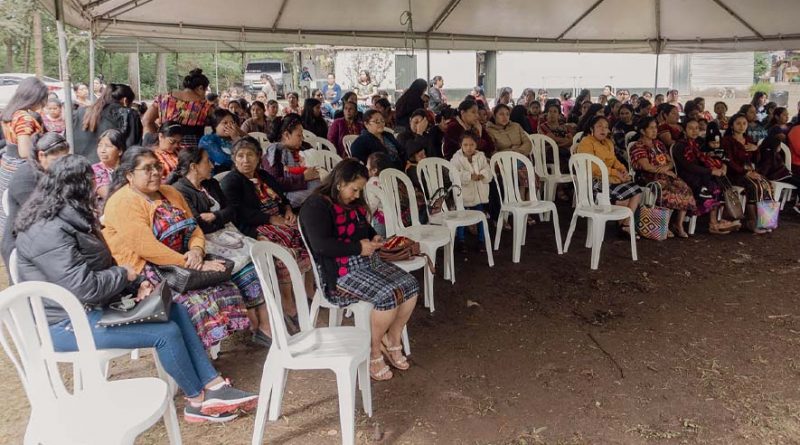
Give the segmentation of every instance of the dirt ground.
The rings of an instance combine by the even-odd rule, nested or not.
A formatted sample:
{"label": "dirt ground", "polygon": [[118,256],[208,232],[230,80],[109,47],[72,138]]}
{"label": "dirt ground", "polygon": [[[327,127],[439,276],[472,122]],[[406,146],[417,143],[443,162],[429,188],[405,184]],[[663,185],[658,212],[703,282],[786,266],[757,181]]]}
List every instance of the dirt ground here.
{"label": "dirt ground", "polygon": [[[598,272],[589,270],[589,250],[582,247],[586,224],[581,224],[569,254],[556,255],[551,224],[541,222],[530,230],[520,264],[512,264],[508,233],[491,269],[477,252],[458,259],[456,285],[436,279],[436,313],[418,307],[409,326],[412,368],[387,382],[373,383],[374,416],[357,415],[357,443],[364,444],[800,444],[800,298],[794,289],[800,269],[800,218],[788,209],[783,214],[779,231],[759,237],[744,233],[718,237],[705,234],[705,221],[698,222],[698,235],[687,240],[639,241],[639,262],[631,262],[628,243],[608,232]],[[340,444],[336,382],[331,372],[292,372],[289,377],[281,420],[267,424],[266,441],[275,444]],[[0,358],[0,382],[6,408],[0,414],[0,444],[19,444],[30,411],[16,374],[4,354]],[[237,340],[227,342],[215,365],[239,387],[257,389],[266,352]],[[184,444],[250,444],[253,415],[222,425],[191,425],[181,422]],[[155,374],[150,357],[118,360],[112,367],[112,379]],[[136,444],[167,444],[161,422],[141,436]],[[566,232],[571,209],[561,208],[562,233]]]}

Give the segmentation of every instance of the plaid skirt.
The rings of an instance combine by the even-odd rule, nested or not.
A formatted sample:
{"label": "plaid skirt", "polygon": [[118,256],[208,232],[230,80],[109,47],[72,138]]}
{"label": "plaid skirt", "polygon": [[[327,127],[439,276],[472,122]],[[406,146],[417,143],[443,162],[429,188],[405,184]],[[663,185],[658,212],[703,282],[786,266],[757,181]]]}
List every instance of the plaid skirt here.
{"label": "plaid skirt", "polygon": [[[7,153],[2,155],[2,159],[0,159],[0,197],[7,189],[14,174],[20,165],[24,164],[26,160],[10,156]],[[0,233],[2,235],[6,222],[8,209],[2,209],[2,203],[0,200]]]}
{"label": "plaid skirt", "polygon": [[[234,331],[249,329],[250,324],[240,290],[231,282],[225,282],[220,284],[197,290],[193,290],[178,294],[173,294],[173,302],[184,306],[188,311],[196,331],[204,346],[208,349],[230,335]],[[154,286],[161,282],[153,266],[148,263],[143,272],[145,276]]]}
{"label": "plaid skirt", "polygon": [[376,255],[366,257],[358,255],[349,257],[347,266],[349,273],[337,279],[337,286],[335,290],[326,292],[328,301],[340,307],[344,307],[359,301],[365,301],[373,304],[376,310],[393,310],[403,303],[418,296],[420,292],[419,282],[411,275],[393,264],[383,261]]}
{"label": "plaid skirt", "polygon": [[[625,182],[627,183],[613,184],[609,184],[610,192],[610,200],[613,204],[618,201],[622,201],[627,200],[643,192],[640,186],[633,182]],[[602,185],[600,180],[593,179],[592,186],[595,194],[601,192]]]}
{"label": "plaid skirt", "polygon": [[[272,242],[281,245],[291,252],[294,256],[301,274],[305,274],[311,270],[311,263],[309,255],[302,243],[302,239],[299,231],[296,226],[275,225],[271,224],[265,224],[257,227],[257,233]],[[291,283],[289,272],[285,265],[281,261],[276,261],[276,270],[279,283]]]}

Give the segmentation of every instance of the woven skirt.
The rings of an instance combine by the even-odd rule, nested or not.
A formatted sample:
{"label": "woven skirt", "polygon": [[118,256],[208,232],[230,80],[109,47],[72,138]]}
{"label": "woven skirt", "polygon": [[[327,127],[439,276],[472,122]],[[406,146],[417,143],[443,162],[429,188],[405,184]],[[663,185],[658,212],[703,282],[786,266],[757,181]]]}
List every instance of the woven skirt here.
{"label": "woven skirt", "polygon": [[418,296],[420,292],[419,282],[411,275],[393,264],[380,260],[376,254],[371,257],[357,256],[349,257],[347,267],[349,271],[346,275],[338,278],[336,290],[327,292],[328,300],[339,307],[343,307],[359,301],[365,301],[373,304],[376,310],[389,310],[394,309],[403,303]]}
{"label": "woven skirt", "polygon": [[[633,182],[627,182],[619,184],[609,184],[610,194],[609,198],[612,203],[627,200],[643,192],[640,186]],[[595,194],[601,192],[601,181],[595,179],[592,183]]]}
{"label": "woven skirt", "polygon": [[[296,226],[265,224],[257,228],[257,233],[272,242],[280,245],[284,247],[292,253],[296,261],[301,274],[305,274],[311,270],[311,263],[309,255],[302,243],[302,239],[299,231]],[[276,269],[279,283],[291,283],[289,272],[285,265],[281,261],[276,261]]]}
{"label": "woven skirt", "polygon": [[[26,162],[26,160],[10,156],[5,152],[0,160],[0,197],[7,190],[12,178],[18,167]],[[2,208],[2,200],[0,200],[0,234],[4,233],[4,229],[6,222],[6,213],[8,210]]]}
{"label": "woven skirt", "polygon": [[[184,306],[188,311],[195,329],[204,345],[207,349],[221,341],[235,331],[250,329],[250,325],[242,295],[236,285],[230,281],[201,289],[188,291],[179,294],[173,293],[173,302]],[[146,264],[144,271],[145,277],[156,286],[160,281],[152,265]]]}

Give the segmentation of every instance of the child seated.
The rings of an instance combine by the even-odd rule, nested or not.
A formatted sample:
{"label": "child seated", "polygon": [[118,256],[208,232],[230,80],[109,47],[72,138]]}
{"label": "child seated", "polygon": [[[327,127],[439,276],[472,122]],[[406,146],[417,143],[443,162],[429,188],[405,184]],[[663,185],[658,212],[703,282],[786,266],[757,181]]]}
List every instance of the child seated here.
{"label": "child seated", "polygon": [[386,236],[385,218],[382,206],[382,190],[379,178],[380,172],[391,167],[392,163],[391,158],[386,154],[381,152],[371,153],[367,160],[367,167],[369,175],[369,179],[365,188],[365,196],[371,215],[371,225],[378,235],[385,238]]}
{"label": "child seated", "polygon": [[[489,201],[489,190],[492,179],[491,170],[487,159],[483,152],[477,150],[480,137],[471,132],[465,132],[461,139],[460,150],[453,155],[451,161],[461,181],[461,195],[465,209],[484,211],[484,207]],[[459,227],[456,232],[456,241],[459,248],[462,252],[466,253],[465,234],[465,227]],[[485,236],[482,224],[478,224],[478,252],[485,252]]]}

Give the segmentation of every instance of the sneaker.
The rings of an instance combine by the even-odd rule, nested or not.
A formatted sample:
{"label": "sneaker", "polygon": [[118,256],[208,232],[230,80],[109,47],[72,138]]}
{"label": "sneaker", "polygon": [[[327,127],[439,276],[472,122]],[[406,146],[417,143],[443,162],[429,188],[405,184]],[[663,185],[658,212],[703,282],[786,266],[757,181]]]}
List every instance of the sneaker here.
{"label": "sneaker", "polygon": [[238,417],[238,414],[234,413],[208,414],[203,413],[200,406],[193,406],[189,403],[184,409],[184,418],[187,423],[204,423],[208,422],[213,423],[221,423],[231,421]]}
{"label": "sneaker", "polygon": [[205,398],[200,409],[203,414],[220,414],[233,412],[239,409],[246,411],[251,410],[256,407],[258,400],[258,394],[247,392],[232,387],[227,381],[216,389],[209,389],[205,391]]}
{"label": "sneaker", "polygon": [[257,345],[262,346],[268,349],[271,347],[272,341],[271,337],[267,335],[258,328],[252,335],[251,341]]}

